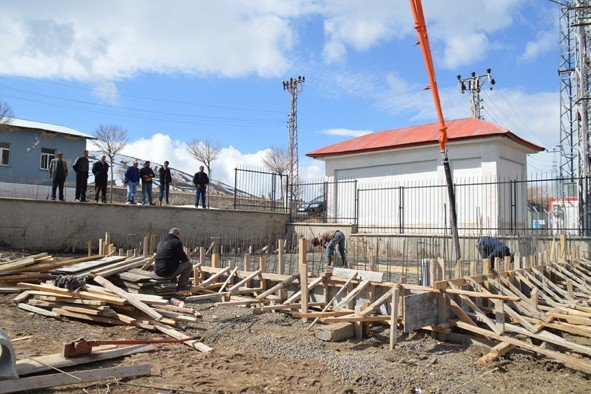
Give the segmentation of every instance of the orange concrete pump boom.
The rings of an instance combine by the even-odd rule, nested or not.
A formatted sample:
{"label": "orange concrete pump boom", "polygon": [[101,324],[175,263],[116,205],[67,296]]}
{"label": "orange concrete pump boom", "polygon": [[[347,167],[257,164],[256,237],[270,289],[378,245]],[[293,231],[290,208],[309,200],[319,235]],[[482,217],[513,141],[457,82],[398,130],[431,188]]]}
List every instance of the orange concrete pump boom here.
{"label": "orange concrete pump boom", "polygon": [[421,0],[410,0],[411,7],[415,22],[415,28],[417,31],[419,42],[421,47],[430,84],[429,87],[432,93],[435,106],[440,125],[440,136],[438,140],[446,179],[449,203],[450,203],[451,228],[454,244],[456,261],[460,260],[461,256],[457,224],[457,217],[454,190],[452,176],[446,149],[446,144],[448,140],[447,133],[447,129],[444,118],[437,84],[433,62]]}

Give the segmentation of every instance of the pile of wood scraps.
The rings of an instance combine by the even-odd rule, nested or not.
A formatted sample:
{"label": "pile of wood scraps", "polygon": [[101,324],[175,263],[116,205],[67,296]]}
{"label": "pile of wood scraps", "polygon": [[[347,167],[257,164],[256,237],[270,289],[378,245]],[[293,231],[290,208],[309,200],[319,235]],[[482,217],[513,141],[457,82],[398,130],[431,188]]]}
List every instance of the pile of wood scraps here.
{"label": "pile of wood scraps", "polygon": [[[185,323],[196,322],[201,315],[190,308],[172,305],[164,298],[156,295],[142,294],[132,294],[118,287],[107,279],[101,276],[95,276],[94,280],[98,285],[87,284],[77,291],[71,291],[57,287],[49,283],[36,284],[30,283],[19,283],[18,287],[26,290],[14,299],[19,308],[35,313],[54,318],[69,318],[94,323],[114,325],[131,325],[152,331],[159,331],[177,339],[185,338],[188,336],[175,328],[183,328]],[[208,352],[213,349],[197,341],[191,341],[186,344],[202,352]]]}
{"label": "pile of wood scraps", "polygon": [[496,346],[478,361],[482,364],[486,364],[516,348],[534,352],[555,360],[570,368],[591,374],[591,347],[587,345],[591,335],[591,262],[583,258],[576,261],[565,261],[501,272],[492,272],[471,277],[435,282],[432,291],[437,292],[439,321],[435,326],[443,330],[455,327],[471,334],[499,342]]}

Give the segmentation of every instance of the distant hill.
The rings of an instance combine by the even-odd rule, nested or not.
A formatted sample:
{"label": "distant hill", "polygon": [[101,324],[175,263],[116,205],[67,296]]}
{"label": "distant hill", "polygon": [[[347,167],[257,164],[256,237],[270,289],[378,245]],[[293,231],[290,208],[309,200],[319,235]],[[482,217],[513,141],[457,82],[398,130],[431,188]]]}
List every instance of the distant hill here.
{"label": "distant hill", "polygon": [[[187,192],[194,192],[195,188],[193,181],[193,175],[170,167],[173,180],[171,184],[171,190]],[[114,157],[114,173],[115,184],[119,186],[123,186],[124,174],[128,164],[131,165],[135,160],[139,163],[141,167],[145,160],[125,155],[119,154]],[[209,193],[224,195],[234,195],[234,187],[223,182],[210,179]],[[103,152],[97,151],[90,151],[89,155],[90,167],[101,158]],[[159,187],[158,170],[162,164],[151,161],[151,167],[157,175],[153,182],[155,187]],[[238,190],[238,195],[243,196],[252,196],[248,193]],[[89,183],[94,183],[94,176],[91,172],[89,178]]]}

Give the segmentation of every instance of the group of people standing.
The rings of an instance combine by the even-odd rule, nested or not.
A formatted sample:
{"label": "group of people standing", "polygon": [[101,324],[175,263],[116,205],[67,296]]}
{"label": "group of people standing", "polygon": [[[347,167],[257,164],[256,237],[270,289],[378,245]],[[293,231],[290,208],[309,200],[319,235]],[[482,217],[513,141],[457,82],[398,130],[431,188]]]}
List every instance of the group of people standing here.
{"label": "group of people standing", "polygon": [[[136,204],[135,199],[141,181],[142,196],[141,201],[142,205],[154,205],[152,193],[153,180],[157,177],[151,166],[150,161],[146,161],[140,170],[138,162],[135,162],[124,171],[124,182],[127,188],[126,204]],[[56,201],[56,192],[60,201],[65,201],[64,192],[64,185],[68,175],[68,165],[63,159],[63,153],[59,152],[55,159],[50,160],[49,171],[51,183],[51,199]],[[90,164],[88,157],[89,152],[85,150],[82,155],[76,159],[72,167],[76,174],[75,200],[81,202],[87,202],[86,195]],[[99,195],[103,203],[107,202],[106,197],[108,180],[109,166],[106,159],[106,155],[102,155],[100,159],[93,164],[91,170],[95,178],[95,202],[99,202]],[[172,182],[172,175],[169,162],[165,161],[162,167],[158,168],[159,190],[158,205],[170,205],[170,186]],[[199,200],[201,200],[201,207],[206,208],[206,191],[210,180],[201,165],[199,171],[193,176],[193,182],[196,188],[196,194],[195,207],[199,207]]]}
{"label": "group of people standing", "polygon": [[[151,166],[151,161],[146,161],[141,169],[139,169],[139,163],[135,162],[125,170],[124,181],[128,191],[126,204],[136,204],[135,200],[138,187],[141,180],[142,200],[142,205],[154,205],[152,194],[153,182],[156,175]],[[170,185],[172,181],[172,176],[168,161],[165,161],[163,166],[158,169],[159,183],[159,192],[158,205],[170,205],[170,200],[169,196],[170,192]]]}

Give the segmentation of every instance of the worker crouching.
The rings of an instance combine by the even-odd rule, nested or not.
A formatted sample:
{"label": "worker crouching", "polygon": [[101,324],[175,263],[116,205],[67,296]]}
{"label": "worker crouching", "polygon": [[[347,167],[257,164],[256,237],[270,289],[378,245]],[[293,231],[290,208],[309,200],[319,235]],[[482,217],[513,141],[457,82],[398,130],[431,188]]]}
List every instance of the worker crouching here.
{"label": "worker crouching", "polygon": [[342,261],[342,265],[346,267],[347,265],[347,260],[345,248],[345,236],[339,229],[334,231],[328,231],[320,233],[317,237],[313,238],[312,243],[315,246],[322,245],[326,249],[327,261],[328,259],[327,266],[328,269],[332,268],[335,251],[336,247],[338,246],[339,253]]}
{"label": "worker crouching", "polygon": [[188,290],[192,288],[189,284],[190,275],[192,270],[192,265],[183,249],[182,243],[180,239],[180,229],[176,228],[172,228],[163,240],[162,238],[157,247],[155,266],[155,272],[158,276],[174,280],[178,278],[177,287],[177,291]]}

